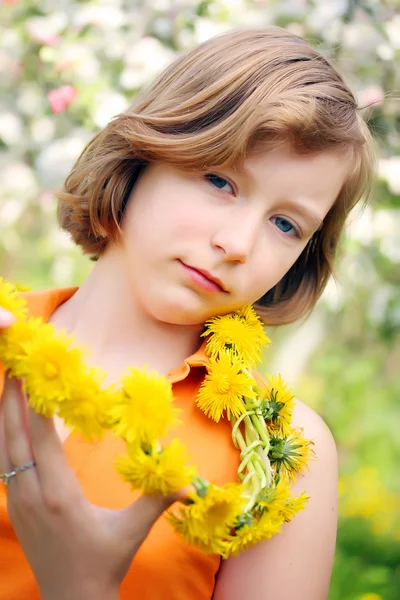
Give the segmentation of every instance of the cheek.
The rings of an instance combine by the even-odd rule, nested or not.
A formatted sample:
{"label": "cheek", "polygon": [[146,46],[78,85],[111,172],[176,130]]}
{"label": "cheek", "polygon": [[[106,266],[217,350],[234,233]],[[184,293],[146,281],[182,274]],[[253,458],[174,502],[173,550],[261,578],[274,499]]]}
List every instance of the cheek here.
{"label": "cheek", "polygon": [[207,210],[207,206],[194,198],[185,198],[174,199],[161,211],[157,212],[153,218],[154,228],[159,237],[174,243],[186,240],[203,239],[205,235],[209,235],[212,230],[216,215]]}
{"label": "cheek", "polygon": [[162,240],[176,240],[190,238],[210,229],[213,213],[207,209],[207,205],[202,198],[196,197],[193,189],[179,188],[163,193],[159,190],[146,199],[146,203],[139,201],[128,213],[128,227],[131,235],[137,235],[141,238]]}
{"label": "cheek", "polygon": [[248,274],[247,289],[253,291],[253,295],[257,295],[257,299],[261,297],[276,285],[286,274],[296,261],[304,248],[297,248],[279,244],[265,244],[259,253],[249,265]]}

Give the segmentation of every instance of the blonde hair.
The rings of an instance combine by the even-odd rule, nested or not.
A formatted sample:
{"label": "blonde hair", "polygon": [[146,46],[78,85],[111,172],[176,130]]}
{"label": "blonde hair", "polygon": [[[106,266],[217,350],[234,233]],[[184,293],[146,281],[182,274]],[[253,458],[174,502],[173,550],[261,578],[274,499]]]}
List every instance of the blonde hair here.
{"label": "blonde hair", "polygon": [[256,304],[266,323],[277,324],[292,322],[309,312],[321,294],[332,272],[338,241],[348,213],[369,188],[374,164],[368,128],[361,117],[354,97],[330,63],[306,41],[278,27],[264,29],[234,30],[206,42],[173,62],[126,112],[115,117],[85,148],[65,182],[64,190],[59,193],[59,222],[85,252],[99,257],[110,240],[118,241],[125,207],[135,182],[148,163],[159,161],[182,168],[203,170],[212,167],[233,167],[239,165],[247,155],[261,146],[266,148],[282,141],[290,141],[299,153],[337,149],[349,155],[348,177],[333,207],[296,262],[279,283]]}

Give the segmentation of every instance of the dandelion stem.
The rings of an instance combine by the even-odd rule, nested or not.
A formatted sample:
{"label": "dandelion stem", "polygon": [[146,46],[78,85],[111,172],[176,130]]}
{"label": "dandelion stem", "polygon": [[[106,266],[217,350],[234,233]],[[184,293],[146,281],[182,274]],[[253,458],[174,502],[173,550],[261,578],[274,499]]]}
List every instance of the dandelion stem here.
{"label": "dandelion stem", "polygon": [[232,428],[232,435],[233,441],[236,447],[238,447],[235,439],[236,433],[239,428],[240,425],[247,415],[252,414],[253,414],[253,411],[243,413],[238,419],[235,419],[235,422]]}
{"label": "dandelion stem", "polygon": [[269,436],[263,420],[261,416],[254,413],[250,417],[254,427],[258,433],[264,443],[264,447],[268,453],[270,442]]}

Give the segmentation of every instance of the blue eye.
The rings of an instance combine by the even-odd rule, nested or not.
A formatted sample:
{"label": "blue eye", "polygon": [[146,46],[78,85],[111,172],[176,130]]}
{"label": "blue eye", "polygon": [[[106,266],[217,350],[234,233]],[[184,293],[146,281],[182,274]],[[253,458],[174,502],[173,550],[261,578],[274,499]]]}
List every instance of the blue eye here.
{"label": "blue eye", "polygon": [[284,233],[286,233],[292,235],[299,236],[299,234],[295,227],[290,221],[285,218],[281,217],[274,217],[274,222],[278,229]]}
{"label": "blue eye", "polygon": [[230,191],[230,193],[234,193],[233,187],[232,186],[226,179],[215,174],[207,174],[206,176],[207,180],[211,182],[212,185],[221,190],[223,190],[226,185],[230,186],[230,190],[224,190],[225,191]]}

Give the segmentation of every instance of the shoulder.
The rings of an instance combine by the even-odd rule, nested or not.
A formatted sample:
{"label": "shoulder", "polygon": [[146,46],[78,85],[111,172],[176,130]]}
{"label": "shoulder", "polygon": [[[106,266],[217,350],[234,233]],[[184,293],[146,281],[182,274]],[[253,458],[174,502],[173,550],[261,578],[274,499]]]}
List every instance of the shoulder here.
{"label": "shoulder", "polygon": [[336,526],[337,516],[338,470],[338,455],[335,441],[331,431],[321,416],[303,402],[296,400],[293,416],[293,427],[302,429],[304,437],[311,440],[313,445],[314,457],[309,462],[307,470],[298,476],[292,487],[293,495],[306,491],[310,498],[306,511],[314,520],[327,518],[329,523]]}
{"label": "shoulder", "polygon": [[310,464],[310,468],[314,464],[320,465],[317,469],[322,467],[321,462],[326,463],[328,460],[335,468],[337,464],[337,450],[335,441],[331,431],[321,416],[303,402],[296,400],[293,415],[293,427],[302,429],[305,437],[312,440],[314,446],[315,456],[315,460]]}
{"label": "shoulder", "polygon": [[255,600],[323,600],[327,597],[336,544],[337,516],[338,464],[336,445],[332,433],[322,418],[303,402],[296,400],[293,416],[293,426],[302,429],[305,437],[312,440],[315,456],[304,473],[298,477],[292,488],[293,495],[297,495],[305,491],[309,497],[305,510],[299,513],[283,527],[281,532],[270,540],[256,545],[237,557],[230,558],[222,565],[213,600],[237,600],[244,597],[250,597]]}

